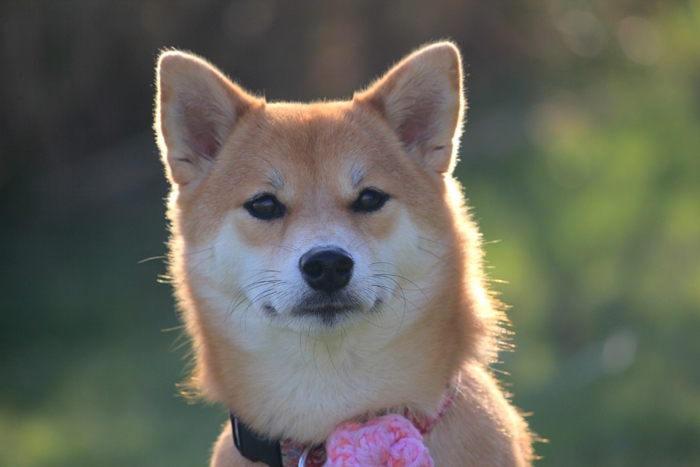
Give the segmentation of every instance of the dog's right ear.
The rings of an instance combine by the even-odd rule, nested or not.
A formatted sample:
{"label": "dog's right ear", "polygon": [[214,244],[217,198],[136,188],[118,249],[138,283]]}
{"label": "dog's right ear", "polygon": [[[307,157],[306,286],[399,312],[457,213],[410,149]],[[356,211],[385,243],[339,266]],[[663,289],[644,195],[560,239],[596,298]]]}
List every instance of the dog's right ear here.
{"label": "dog's right ear", "polygon": [[168,51],[161,55],[158,62],[155,126],[158,142],[170,182],[182,186],[201,178],[208,170],[239,119],[254,106],[265,102],[247,93],[228,79],[213,66],[201,58],[179,51]]}

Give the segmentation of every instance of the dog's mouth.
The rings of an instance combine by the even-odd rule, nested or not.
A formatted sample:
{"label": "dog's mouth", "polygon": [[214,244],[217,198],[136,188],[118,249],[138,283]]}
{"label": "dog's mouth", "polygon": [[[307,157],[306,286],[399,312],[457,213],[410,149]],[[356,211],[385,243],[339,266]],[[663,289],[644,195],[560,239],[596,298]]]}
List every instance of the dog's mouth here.
{"label": "dog's mouth", "polygon": [[[301,319],[308,319],[320,324],[325,327],[333,327],[344,323],[356,316],[373,313],[377,311],[381,308],[383,301],[381,298],[377,298],[370,308],[365,304],[356,300],[319,300],[317,299],[307,300],[292,308],[288,313],[289,316]],[[280,313],[273,305],[268,303],[263,306],[263,310],[270,318],[279,317]]]}

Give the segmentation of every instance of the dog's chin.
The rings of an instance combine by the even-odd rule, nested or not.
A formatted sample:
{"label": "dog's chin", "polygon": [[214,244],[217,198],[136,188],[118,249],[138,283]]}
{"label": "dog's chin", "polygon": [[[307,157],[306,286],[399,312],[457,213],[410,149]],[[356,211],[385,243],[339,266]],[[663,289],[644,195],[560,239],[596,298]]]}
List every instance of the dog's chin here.
{"label": "dog's chin", "polygon": [[383,301],[380,297],[370,304],[352,302],[336,301],[327,301],[327,303],[307,302],[296,305],[287,310],[279,310],[270,303],[263,305],[262,310],[265,317],[269,319],[272,324],[280,325],[286,328],[298,328],[305,331],[311,330],[330,331],[347,327],[367,319],[367,316],[379,312],[383,306]]}

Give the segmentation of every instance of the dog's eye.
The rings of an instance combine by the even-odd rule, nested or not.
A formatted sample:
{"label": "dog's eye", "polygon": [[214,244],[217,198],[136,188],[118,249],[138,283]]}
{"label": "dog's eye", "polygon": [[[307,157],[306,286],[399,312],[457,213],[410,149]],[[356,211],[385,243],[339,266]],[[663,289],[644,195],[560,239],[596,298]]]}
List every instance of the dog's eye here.
{"label": "dog's eye", "polygon": [[362,191],[352,205],[352,209],[356,212],[368,212],[375,211],[381,208],[389,198],[388,195],[378,190],[369,188]]}
{"label": "dog's eye", "polygon": [[254,217],[265,220],[275,219],[283,216],[285,211],[285,206],[274,196],[270,194],[263,194],[251,200],[244,204],[245,209]]}

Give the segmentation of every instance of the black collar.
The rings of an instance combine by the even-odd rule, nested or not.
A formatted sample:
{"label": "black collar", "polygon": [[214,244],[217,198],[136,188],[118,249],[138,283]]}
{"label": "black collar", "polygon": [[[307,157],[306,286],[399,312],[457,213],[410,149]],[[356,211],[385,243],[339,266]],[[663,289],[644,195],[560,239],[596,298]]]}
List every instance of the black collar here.
{"label": "black collar", "polygon": [[233,438],[235,446],[243,457],[253,462],[262,462],[266,464],[270,467],[283,467],[280,441],[273,441],[260,435],[253,431],[245,424],[237,418],[233,412],[231,412],[231,418]]}

